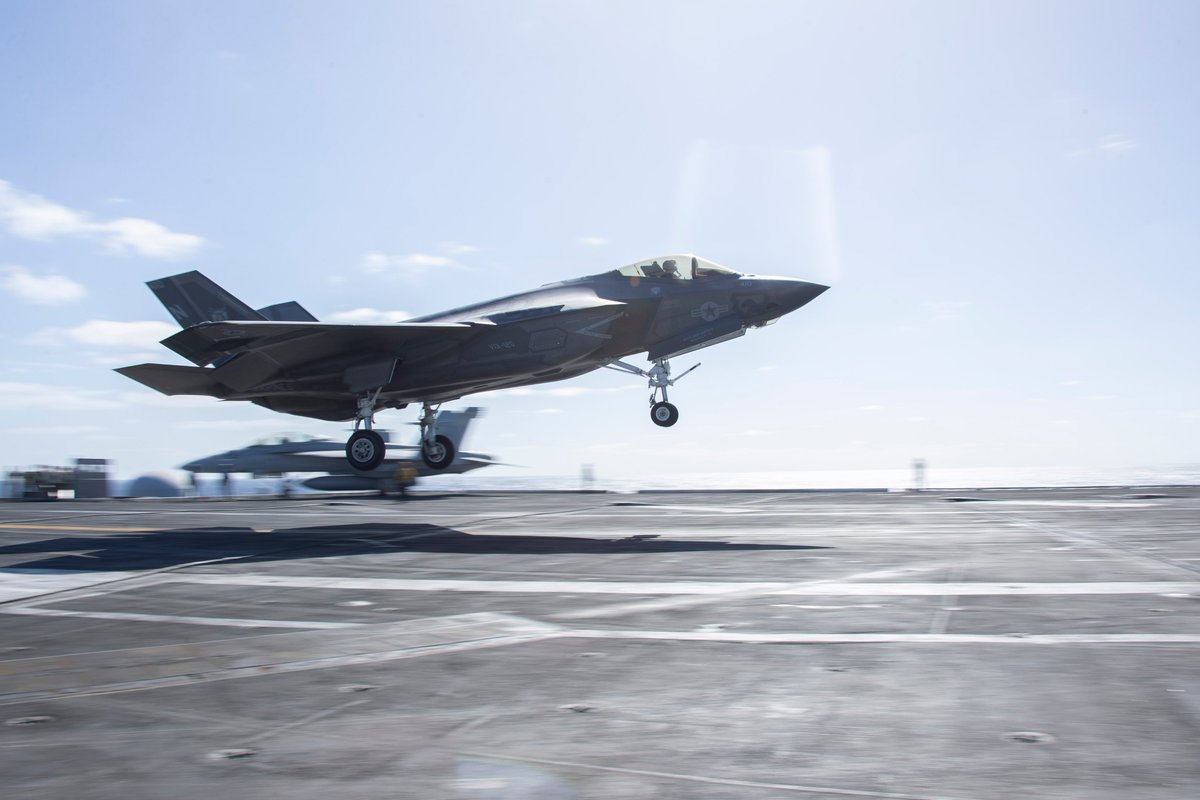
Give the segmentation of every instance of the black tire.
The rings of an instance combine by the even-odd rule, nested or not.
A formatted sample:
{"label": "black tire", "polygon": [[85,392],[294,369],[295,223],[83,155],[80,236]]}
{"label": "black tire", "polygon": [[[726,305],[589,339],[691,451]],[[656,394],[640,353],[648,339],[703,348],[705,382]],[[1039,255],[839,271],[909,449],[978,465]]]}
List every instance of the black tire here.
{"label": "black tire", "polygon": [[377,433],[372,430],[358,430],[349,439],[346,446],[346,456],[350,466],[359,471],[366,472],[373,470],[383,462],[385,455],[385,444],[383,438]]}
{"label": "black tire", "polygon": [[432,444],[427,443],[422,446],[422,459],[429,468],[436,470],[442,470],[448,467],[453,462],[456,453],[454,445],[448,437],[441,435],[436,435]]}
{"label": "black tire", "polygon": [[651,418],[654,423],[661,427],[671,427],[678,421],[679,415],[678,409],[672,404],[668,402],[663,401],[654,404],[651,409]]}

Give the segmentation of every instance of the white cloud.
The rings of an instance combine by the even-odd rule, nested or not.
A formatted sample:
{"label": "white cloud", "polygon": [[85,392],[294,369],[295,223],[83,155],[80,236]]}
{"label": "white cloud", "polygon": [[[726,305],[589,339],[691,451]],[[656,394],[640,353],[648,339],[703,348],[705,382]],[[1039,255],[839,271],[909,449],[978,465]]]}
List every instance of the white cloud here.
{"label": "white cloud", "polygon": [[26,341],[33,344],[55,346],[67,343],[74,343],[97,347],[121,347],[135,349],[151,349],[160,340],[180,330],[176,326],[160,321],[138,321],[124,322],[104,320],[92,320],[71,328],[46,328],[32,334]]}
{"label": "white cloud", "polygon": [[58,411],[80,411],[91,412],[108,409],[124,409],[133,406],[154,406],[174,409],[212,407],[221,401],[211,397],[189,396],[170,397],[145,388],[131,391],[119,391],[72,386],[19,382],[0,382],[0,409],[7,410],[27,409],[41,412],[48,408]]}
{"label": "white cloud", "polygon": [[385,324],[399,322],[409,318],[412,315],[405,311],[396,310],[390,311],[371,308],[358,308],[350,310],[338,312],[328,315],[324,321],[347,324]]}
{"label": "white cloud", "polygon": [[112,392],[106,390],[19,382],[0,382],[0,409],[34,408],[38,409],[51,408],[62,411],[91,410],[121,407],[122,404],[115,399]]}
{"label": "white cloud", "polygon": [[383,253],[378,251],[369,251],[362,256],[360,260],[360,266],[363,271],[370,273],[376,273],[384,271],[390,264],[390,257]]}
{"label": "white cloud", "polygon": [[860,407],[860,411],[871,412],[876,412],[881,410],[885,407],[881,405],[872,404],[864,405]]}
{"label": "white cloud", "polygon": [[607,244],[608,240],[602,237],[596,236],[585,236],[580,239],[580,243],[587,246],[602,246]]}
{"label": "white cloud", "polygon": [[4,276],[0,281],[0,288],[12,294],[27,303],[50,305],[57,305],[75,302],[83,298],[88,293],[84,286],[68,278],[58,275],[37,276],[23,266],[11,265],[0,269]]}
{"label": "white cloud", "polygon": [[364,272],[375,274],[387,272],[403,276],[414,277],[423,275],[431,270],[466,270],[469,269],[451,257],[419,252],[401,255],[391,255],[378,251],[369,251],[360,258],[360,267]]}
{"label": "white cloud", "polygon": [[1123,155],[1137,148],[1136,142],[1127,136],[1116,134],[1111,134],[1103,137],[1097,144],[1070,152],[1067,156],[1077,159],[1082,158]]}
{"label": "white cloud", "polygon": [[422,253],[413,253],[408,255],[392,256],[391,264],[408,269],[423,269],[439,267],[452,267],[457,265],[454,259],[446,256],[441,256]]}
{"label": "white cloud", "polygon": [[543,414],[557,414],[562,413],[562,409],[556,408],[543,408],[536,413]]}
{"label": "white cloud", "polygon": [[458,261],[455,257],[479,252],[481,248],[471,244],[450,241],[441,243],[440,248],[449,255],[420,252],[404,254],[390,254],[376,250],[368,251],[360,258],[359,265],[362,271],[372,274],[377,274],[386,272],[407,277],[419,277],[430,271],[443,271],[448,270],[471,271],[471,268]]}
{"label": "white cloud", "polygon": [[174,260],[197,253],[207,243],[202,237],[190,234],[174,232],[153,221],[132,216],[109,221],[95,221],[87,214],[53,202],[38,195],[23,192],[0,179],[0,224],[16,237],[38,241],[49,241],[62,237],[80,237],[99,241],[108,251],[116,253],[132,253],[151,258]]}
{"label": "white cloud", "polygon": [[100,232],[106,248],[112,252],[123,253],[130,251],[142,256],[167,260],[177,260],[197,252],[206,242],[201,237],[190,234],[172,232],[163,226],[152,221],[138,218],[121,218],[111,222],[95,225],[95,229]]}

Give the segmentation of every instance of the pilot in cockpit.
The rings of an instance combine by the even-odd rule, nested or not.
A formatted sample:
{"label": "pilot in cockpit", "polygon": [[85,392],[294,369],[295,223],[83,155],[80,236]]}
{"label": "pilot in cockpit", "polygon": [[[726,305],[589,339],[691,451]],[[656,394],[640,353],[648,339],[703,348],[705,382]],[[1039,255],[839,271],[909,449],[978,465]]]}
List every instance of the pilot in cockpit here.
{"label": "pilot in cockpit", "polygon": [[668,259],[663,262],[663,267],[662,267],[665,277],[670,278],[679,278],[680,276],[675,259]]}

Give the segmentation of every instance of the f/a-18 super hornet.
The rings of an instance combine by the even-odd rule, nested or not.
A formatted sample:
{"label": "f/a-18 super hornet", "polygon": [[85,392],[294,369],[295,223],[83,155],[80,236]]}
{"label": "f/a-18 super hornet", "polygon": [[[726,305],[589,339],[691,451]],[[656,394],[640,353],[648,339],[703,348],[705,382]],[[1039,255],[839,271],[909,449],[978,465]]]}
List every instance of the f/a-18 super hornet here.
{"label": "f/a-18 super hornet", "polygon": [[249,473],[256,477],[278,477],[291,473],[326,473],[303,480],[303,485],[309,488],[333,491],[356,490],[374,490],[383,492],[404,484],[404,473],[411,473],[410,479],[445,473],[458,474],[501,463],[489,455],[462,450],[462,445],[471,422],[483,414],[483,408],[470,407],[460,411],[442,411],[437,418],[437,432],[448,439],[457,452],[451,464],[435,470],[422,463],[420,443],[409,445],[390,442],[386,431],[377,431],[385,441],[385,457],[376,468],[368,472],[355,471],[346,464],[343,442],[328,437],[297,433],[278,434],[255,442],[245,447],[201,457],[183,464],[180,468],[195,474],[223,474],[227,484],[232,473]]}
{"label": "f/a-18 super hornet", "polygon": [[[144,364],[120,368],[116,371],[168,395],[199,395],[251,402],[275,411],[326,420],[355,420],[345,451],[350,465],[361,472],[375,469],[385,456],[385,444],[373,427],[376,412],[420,402],[422,458],[432,469],[444,469],[454,461],[454,443],[436,430],[438,405],[478,392],[564,380],[605,366],[644,377],[649,381],[651,419],[661,427],[675,425],[679,414],[666,392],[695,366],[672,378],[670,358],[742,336],[748,329],[765,326],[817,297],[829,287],[796,279],[742,274],[691,254],[659,257],[595,275],[550,284],[537,289],[392,324],[364,325],[320,322],[294,300],[255,310],[195,271],[151,281],[149,287],[184,329],[161,342],[196,366]],[[647,353],[648,370],[621,360],[641,352]]]}

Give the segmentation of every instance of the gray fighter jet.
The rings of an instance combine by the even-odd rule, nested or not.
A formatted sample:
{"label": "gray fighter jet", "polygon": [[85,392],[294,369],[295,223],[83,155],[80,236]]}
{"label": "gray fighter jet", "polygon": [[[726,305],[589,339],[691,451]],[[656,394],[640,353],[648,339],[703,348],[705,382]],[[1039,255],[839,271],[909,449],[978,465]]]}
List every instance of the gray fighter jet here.
{"label": "gray fighter jet", "polygon": [[[161,343],[197,366],[144,364],[120,368],[116,371],[168,395],[201,395],[248,401],[279,412],[327,420],[354,420],[355,430],[346,444],[346,458],[356,470],[371,471],[383,460],[386,446],[372,425],[377,411],[419,403],[423,461],[433,469],[444,469],[454,461],[454,443],[436,431],[435,420],[438,405],[477,392],[563,380],[607,366],[649,379],[651,419],[660,427],[675,425],[679,411],[668,401],[667,390],[694,368],[672,378],[670,358],[741,336],[750,328],[763,327],[814,299],[829,287],[796,279],[742,274],[691,254],[660,257],[595,275],[549,284],[538,289],[393,324],[371,325],[321,323],[295,301],[254,310],[196,271],[152,281],[148,285],[184,329]],[[620,360],[646,351],[649,370]]]}
{"label": "gray fighter jet", "polygon": [[452,463],[443,469],[433,470],[422,462],[420,443],[410,445],[390,443],[386,431],[377,431],[384,438],[386,455],[380,465],[368,472],[355,471],[348,466],[344,454],[344,442],[332,438],[301,433],[278,434],[237,449],[197,458],[180,467],[195,474],[224,474],[227,483],[233,473],[250,473],[257,477],[279,477],[287,473],[327,473],[304,480],[304,486],[325,490],[371,490],[384,491],[404,484],[400,471],[410,471],[413,478],[445,473],[458,474],[501,463],[486,454],[461,450],[470,421],[482,416],[482,408],[470,407],[461,411],[442,411],[437,415],[436,430],[450,441],[457,451]]}

